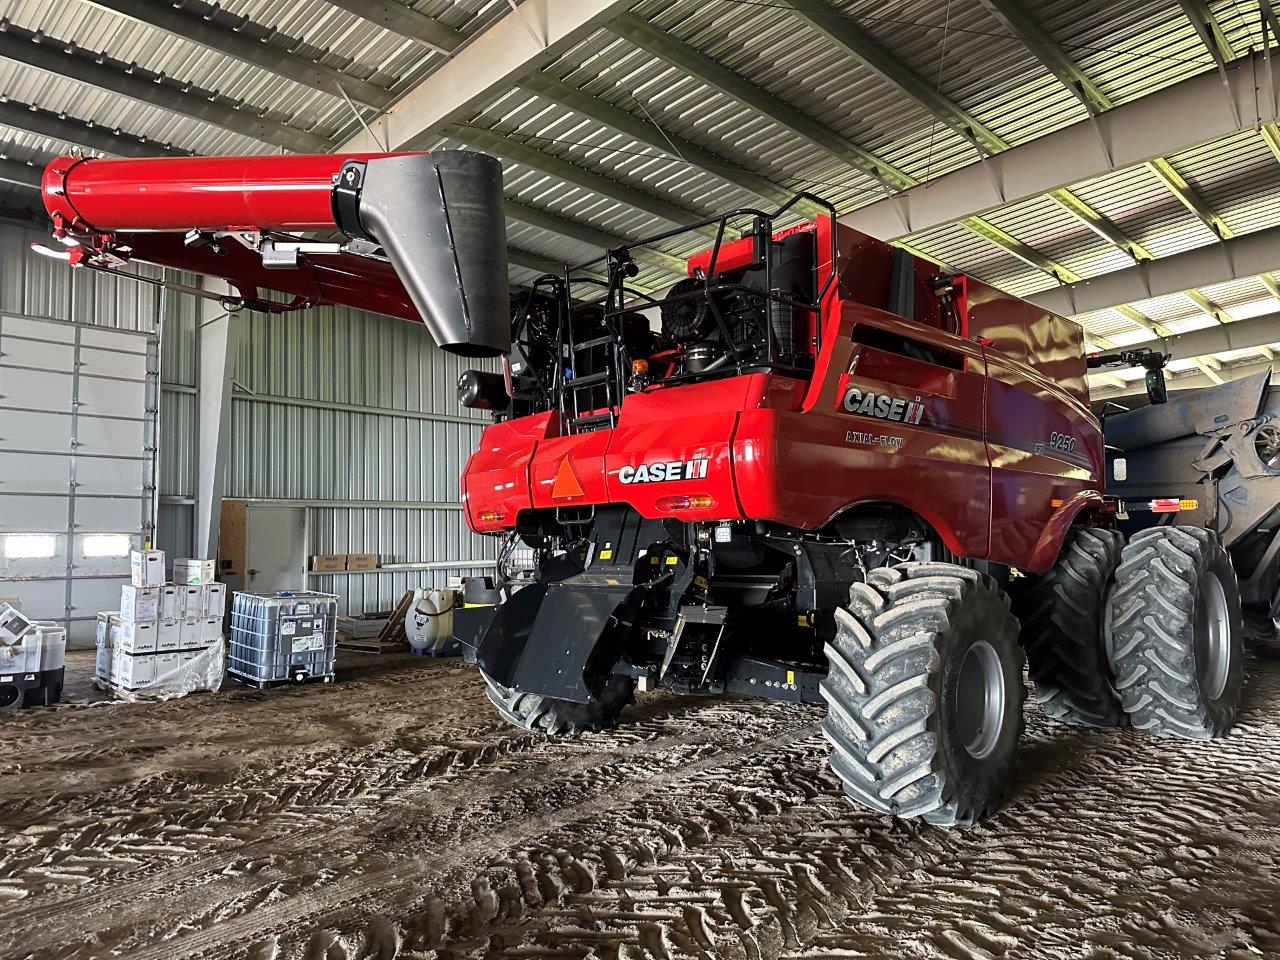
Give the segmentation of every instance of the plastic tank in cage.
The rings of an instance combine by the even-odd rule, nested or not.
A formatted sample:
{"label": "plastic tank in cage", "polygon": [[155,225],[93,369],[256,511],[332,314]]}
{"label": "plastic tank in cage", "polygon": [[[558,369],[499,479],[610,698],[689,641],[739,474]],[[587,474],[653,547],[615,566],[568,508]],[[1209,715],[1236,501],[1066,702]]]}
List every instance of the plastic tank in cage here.
{"label": "plastic tank in cage", "polygon": [[270,593],[238,592],[234,594],[228,655],[228,672],[238,680],[261,687],[315,680],[329,682],[333,679],[336,648],[336,596],[301,590]]}

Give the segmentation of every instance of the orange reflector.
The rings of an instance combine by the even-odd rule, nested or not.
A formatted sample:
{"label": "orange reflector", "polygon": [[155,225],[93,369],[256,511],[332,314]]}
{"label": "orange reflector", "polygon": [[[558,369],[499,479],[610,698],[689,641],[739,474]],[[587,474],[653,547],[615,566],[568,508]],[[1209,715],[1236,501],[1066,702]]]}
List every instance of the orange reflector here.
{"label": "orange reflector", "polygon": [[584,491],[567,456],[561,463],[555,478],[551,493],[552,499],[579,497],[584,495]]}
{"label": "orange reflector", "polygon": [[1064,505],[1065,501],[1064,500],[1055,498],[1050,501],[1050,506],[1053,508],[1059,508]]}
{"label": "orange reflector", "polygon": [[1192,511],[1198,509],[1198,500],[1194,499],[1182,499],[1180,502],[1181,509],[1187,511]]}
{"label": "orange reflector", "polygon": [[479,513],[479,521],[482,523],[501,523],[505,518],[505,514],[499,511],[487,510]]}
{"label": "orange reflector", "polygon": [[716,506],[717,502],[713,496],[702,494],[686,496],[669,496],[660,498],[656,503],[657,509],[667,511],[700,510],[709,509]]}
{"label": "orange reflector", "polygon": [[645,359],[637,359],[632,361],[631,368],[632,375],[642,375],[647,373],[649,369],[649,362]]}

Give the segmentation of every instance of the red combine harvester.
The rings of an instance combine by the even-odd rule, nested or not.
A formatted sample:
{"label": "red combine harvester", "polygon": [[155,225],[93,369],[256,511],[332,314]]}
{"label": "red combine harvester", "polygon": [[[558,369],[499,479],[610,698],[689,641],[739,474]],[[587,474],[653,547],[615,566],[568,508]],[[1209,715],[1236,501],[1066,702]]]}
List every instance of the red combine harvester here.
{"label": "red combine harvester", "polygon": [[[773,213],[744,208],[643,241],[650,244],[698,230],[714,242],[688,261],[688,276],[659,298],[631,290],[632,248],[618,248],[592,264],[607,281],[573,270],[541,279],[508,306],[499,165],[481,154],[434,154],[131,161],[58,159],[45,176],[46,205],[73,262],[107,268],[133,258],[226,277],[246,307],[275,310],[338,302],[425,323],[443,348],[471,356],[503,356],[502,372],[470,371],[459,383],[460,401],[494,415],[461,480],[471,529],[505,538],[496,582],[469,581],[464,640],[501,715],[526,728],[560,734],[611,726],[639,687],[696,695],[731,693],[824,705],[832,768],[851,797],[878,811],[946,825],[972,823],[996,808],[1006,790],[1022,725],[1024,651],[1041,705],[1062,721],[1103,727],[1127,722],[1126,708],[1150,731],[1204,737],[1225,734],[1239,702],[1239,594],[1215,536],[1200,528],[1156,527],[1126,549],[1104,490],[1104,442],[1089,402],[1081,328],[1030,304],[838,225],[828,204],[804,195]],[[1153,629],[1138,579],[1158,565],[1164,622]],[[810,222],[776,229],[801,200],[829,211]],[[518,577],[508,562],[517,543],[533,549],[533,570]],[[298,232],[338,229],[349,242],[313,241]],[[1130,586],[1108,607],[1118,567]],[[266,289],[294,295],[289,304],[266,300]]]}

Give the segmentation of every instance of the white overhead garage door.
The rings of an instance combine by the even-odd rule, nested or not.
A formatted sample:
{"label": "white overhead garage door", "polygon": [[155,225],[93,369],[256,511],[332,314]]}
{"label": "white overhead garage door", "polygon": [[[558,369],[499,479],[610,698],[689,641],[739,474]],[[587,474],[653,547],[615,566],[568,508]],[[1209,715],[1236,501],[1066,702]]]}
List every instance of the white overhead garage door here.
{"label": "white overhead garage door", "polygon": [[157,444],[158,339],[152,334],[0,314],[0,597],[18,597],[27,616],[63,623],[77,647],[92,643],[97,611],[119,609],[119,586],[128,579],[128,553],[153,536],[155,508],[155,451]]}

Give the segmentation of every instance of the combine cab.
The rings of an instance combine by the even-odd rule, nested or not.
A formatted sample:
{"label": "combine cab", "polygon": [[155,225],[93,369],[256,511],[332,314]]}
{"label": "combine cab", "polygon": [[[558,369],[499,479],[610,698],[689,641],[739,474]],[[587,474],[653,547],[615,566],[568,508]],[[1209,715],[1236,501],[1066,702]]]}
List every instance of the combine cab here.
{"label": "combine cab", "polygon": [[[222,276],[237,288],[241,305],[270,310],[337,302],[424,322],[444,348],[468,355],[504,355],[502,372],[470,371],[458,383],[461,403],[494,416],[461,479],[464,508],[471,529],[503,538],[499,577],[456,623],[500,713],[514,724],[554,734],[614,725],[638,688],[699,696],[738,694],[825,706],[832,767],[850,796],[876,811],[947,825],[969,825],[997,807],[1009,782],[1022,724],[1025,662],[1045,711],[1066,722],[1106,726],[1127,722],[1193,736],[1221,734],[1231,722],[1240,679],[1228,621],[1238,607],[1234,578],[1218,570],[1219,538],[1208,529],[1174,530],[1121,561],[1124,543],[1105,487],[1103,434],[1090,410],[1081,329],[1041,309],[835,224],[834,211],[815,197],[799,197],[775,212],[743,209],[649,239],[653,243],[696,231],[714,242],[688,261],[688,275],[660,298],[627,287],[637,268],[626,246],[593,263],[608,280],[548,275],[507,305],[499,168],[489,157],[448,153],[358,157],[56,162],[46,175],[45,200],[72,262],[105,270],[135,258]],[[1138,657],[1200,662],[1204,622],[1226,652],[1217,712],[1205,726],[1149,723],[1157,677]],[[1181,618],[1170,636],[1136,630],[1146,616],[1106,598],[1125,595],[1141,564],[1193,571],[1160,589]],[[780,230],[801,201],[827,213]],[[535,562],[519,574],[506,562],[518,548]],[[337,229],[345,239],[308,239],[299,232]]]}

